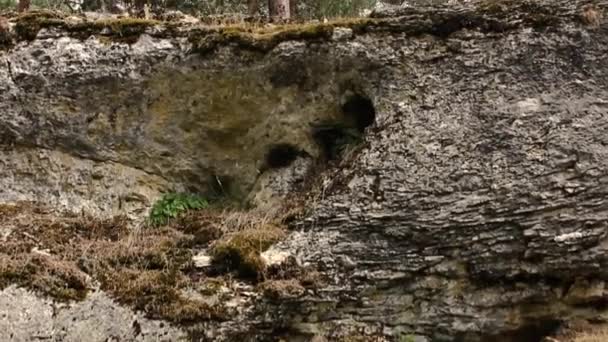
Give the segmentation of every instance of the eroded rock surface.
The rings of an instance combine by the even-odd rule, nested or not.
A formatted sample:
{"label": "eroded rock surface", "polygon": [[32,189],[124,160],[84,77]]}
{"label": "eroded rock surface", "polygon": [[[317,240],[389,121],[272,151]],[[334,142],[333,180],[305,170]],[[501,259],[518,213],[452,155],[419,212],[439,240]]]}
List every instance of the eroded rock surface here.
{"label": "eroded rock surface", "polygon": [[[306,42],[284,42],[266,54],[225,46],[212,55],[194,53],[186,38],[160,39],[144,34],[132,45],[107,42],[100,38],[81,39],[64,37],[42,30],[35,41],[19,43],[0,58],[1,104],[0,111],[3,146],[17,146],[21,154],[46,150],[63,154],[64,163],[94,162],[94,167],[108,170],[96,173],[98,186],[112,188],[112,198],[105,198],[95,190],[83,190],[73,185],[64,187],[51,180],[57,176],[91,171],[57,171],[53,160],[18,160],[10,155],[2,156],[16,169],[37,169],[36,175],[39,199],[51,202],[69,202],[73,209],[84,208],[102,213],[116,214],[123,212],[118,199],[125,197],[155,198],[157,191],[170,189],[206,192],[220,180],[225,191],[237,198],[246,198],[261,173],[269,171],[264,158],[276,144],[288,144],[310,156],[318,156],[321,150],[311,135],[312,125],[341,120],[340,106],[345,95],[367,83],[357,71],[370,65],[345,46],[331,53],[322,45],[310,50]],[[8,174],[0,179],[6,183],[0,195],[9,199],[29,197],[34,199],[30,177],[16,177]],[[138,185],[121,190],[115,182]],[[79,196],[89,200],[79,204],[70,199]],[[6,147],[3,154],[15,154],[13,147]]]}
{"label": "eroded rock surface", "polygon": [[[247,193],[253,187],[266,199],[257,178],[270,144],[290,143],[317,159],[324,151],[312,138],[310,123],[337,118],[348,94],[358,92],[371,100],[375,108],[374,124],[366,129],[365,144],[337,168],[322,174],[324,187],[309,205],[313,211],[307,219],[294,223],[294,232],[271,253],[317,269],[321,275],[320,287],[278,300],[252,294],[250,288],[231,302],[242,309],[227,322],[201,324],[199,338],[232,340],[245,334],[262,340],[287,330],[292,338],[324,336],[333,341],[345,336],[379,336],[394,341],[409,335],[423,341],[537,341],[564,320],[578,318],[605,320],[607,248],[608,92],[608,38],[605,19],[589,21],[584,1],[515,2],[514,6],[484,2],[479,8],[402,8],[374,15],[386,18],[348,34],[327,35],[317,39],[289,39],[263,52],[238,40],[220,43],[208,52],[190,51],[190,39],[142,35],[135,44],[107,43],[93,37],[84,41],[52,35],[20,43],[0,55],[0,128],[5,159],[21,169],[36,163],[21,157],[37,148],[110,168],[128,168],[130,176],[102,182],[109,190],[139,184],[130,190],[151,198],[152,192],[171,187],[203,189],[208,178],[218,175],[234,181],[236,192]],[[59,204],[77,196],[80,187],[71,185],[64,191],[51,175],[55,170],[39,167],[38,184],[29,177],[2,170],[0,199],[46,196]],[[85,205],[113,212],[115,198],[94,197]],[[607,2],[599,1],[590,9],[600,14],[606,10]],[[33,183],[56,191],[32,192]]]}
{"label": "eroded rock surface", "polygon": [[127,341],[173,341],[186,340],[187,336],[184,332],[159,321],[152,321],[128,309],[120,307],[102,292],[95,292],[89,295],[86,300],[72,305],[58,304],[22,289],[12,287],[4,290],[0,296],[0,310],[2,317],[0,324],[4,338],[8,341],[27,341],[40,340],[63,341],[106,341],[110,340]]}

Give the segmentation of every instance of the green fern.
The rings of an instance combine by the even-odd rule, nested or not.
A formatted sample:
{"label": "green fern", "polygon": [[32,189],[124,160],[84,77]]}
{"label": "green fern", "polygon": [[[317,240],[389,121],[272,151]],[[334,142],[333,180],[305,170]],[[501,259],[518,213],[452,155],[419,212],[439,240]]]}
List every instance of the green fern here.
{"label": "green fern", "polygon": [[169,220],[175,218],[181,213],[191,210],[203,209],[208,206],[208,202],[200,196],[190,194],[176,193],[170,193],[164,195],[161,199],[154,204],[150,213],[150,222],[156,226],[167,224]]}

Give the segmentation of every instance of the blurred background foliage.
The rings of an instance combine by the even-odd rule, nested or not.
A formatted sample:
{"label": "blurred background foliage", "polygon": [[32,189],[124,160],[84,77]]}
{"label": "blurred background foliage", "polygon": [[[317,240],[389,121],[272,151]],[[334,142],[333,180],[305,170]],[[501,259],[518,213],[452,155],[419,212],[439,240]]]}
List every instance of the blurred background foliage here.
{"label": "blurred background foliage", "polygon": [[[352,17],[361,15],[364,11],[374,8],[378,0],[290,0],[292,9],[292,16],[302,19],[317,19],[341,17]],[[130,0],[134,1],[143,1],[147,3],[153,8],[168,11],[180,11],[186,14],[202,16],[239,13],[244,14],[248,13],[248,0]],[[72,9],[80,8],[84,11],[111,12],[113,8],[128,8],[134,5],[130,1],[112,0],[31,0],[31,9],[38,8],[68,11]],[[17,0],[0,0],[0,9],[14,9],[17,5]],[[258,5],[258,13],[264,15],[268,13],[268,5],[266,0],[259,0]]]}

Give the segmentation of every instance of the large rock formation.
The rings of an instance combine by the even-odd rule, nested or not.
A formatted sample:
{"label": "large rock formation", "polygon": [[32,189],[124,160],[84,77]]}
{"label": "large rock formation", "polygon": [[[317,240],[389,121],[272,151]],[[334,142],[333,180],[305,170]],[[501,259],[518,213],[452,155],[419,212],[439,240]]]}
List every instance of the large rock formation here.
{"label": "large rock formation", "polygon": [[[283,29],[261,35],[236,30],[136,23],[126,28],[51,20],[35,21],[36,32],[23,28],[32,21],[16,20],[15,35],[0,56],[1,202],[39,199],[53,206],[111,215],[120,213],[139,214],[166,189],[208,191],[215,181],[230,185],[233,196],[264,201],[292,188],[311,170],[309,159],[320,158],[335,146],[335,141],[314,135],[316,124],[344,125],[366,131],[364,145],[336,167],[319,174],[322,189],[309,201],[310,215],[293,225],[293,233],[267,253],[292,257],[299,265],[319,269],[322,280],[320,288],[276,301],[253,295],[248,287],[238,315],[223,323],[204,323],[197,337],[229,340],[243,331],[262,340],[286,330],[291,338],[321,335],[333,340],[346,336],[382,336],[388,340],[479,341],[537,341],[563,321],[576,318],[606,320],[608,186],[608,29],[602,15],[608,2],[561,1],[490,1],[467,7],[400,8],[372,15],[377,19]],[[268,166],[274,148],[287,145],[294,147],[276,163],[295,160],[288,176]]]}

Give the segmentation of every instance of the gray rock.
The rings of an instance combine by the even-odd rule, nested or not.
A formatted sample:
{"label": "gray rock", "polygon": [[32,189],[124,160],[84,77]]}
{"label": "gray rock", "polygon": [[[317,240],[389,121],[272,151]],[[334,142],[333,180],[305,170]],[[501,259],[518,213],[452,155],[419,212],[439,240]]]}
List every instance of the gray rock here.
{"label": "gray rock", "polygon": [[0,293],[0,328],[3,332],[3,341],[22,341],[43,340],[73,342],[79,341],[104,342],[110,339],[122,341],[175,341],[186,340],[186,334],[165,322],[149,320],[128,309],[122,308],[101,292],[93,292],[82,302],[67,304],[60,304],[41,298],[26,290],[10,287]]}

